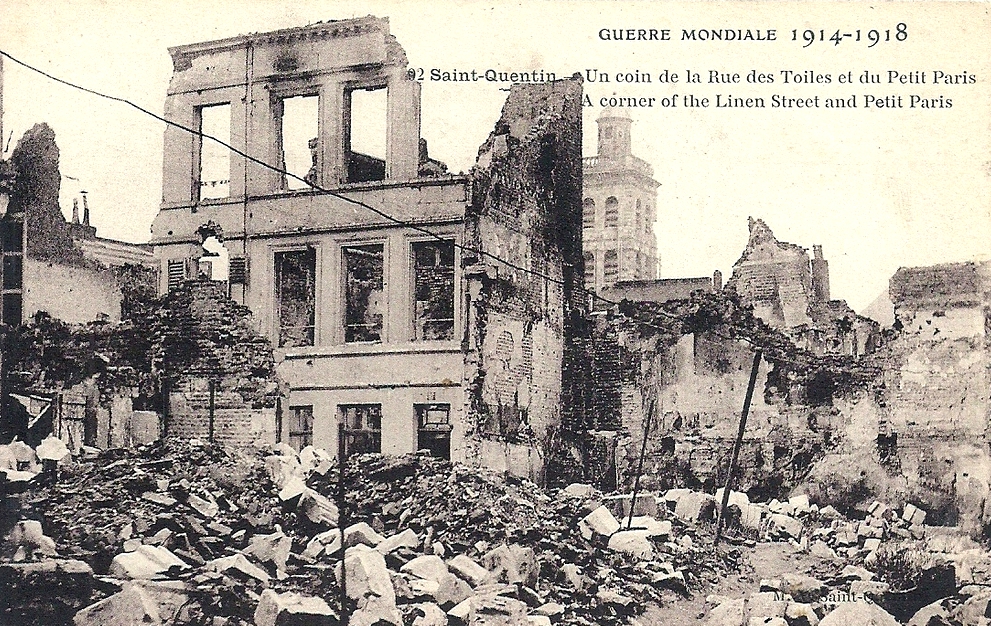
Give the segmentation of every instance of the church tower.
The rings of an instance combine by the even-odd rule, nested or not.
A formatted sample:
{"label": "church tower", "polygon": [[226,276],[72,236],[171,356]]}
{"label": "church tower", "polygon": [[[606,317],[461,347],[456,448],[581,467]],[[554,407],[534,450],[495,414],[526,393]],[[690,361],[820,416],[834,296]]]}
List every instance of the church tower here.
{"label": "church tower", "polygon": [[653,168],[649,163],[633,155],[631,141],[632,119],[624,109],[604,108],[598,118],[598,155],[583,159],[583,248],[585,260],[585,287],[596,291],[620,281],[651,280],[658,278],[659,268],[653,225],[656,219],[657,182],[653,179]]}

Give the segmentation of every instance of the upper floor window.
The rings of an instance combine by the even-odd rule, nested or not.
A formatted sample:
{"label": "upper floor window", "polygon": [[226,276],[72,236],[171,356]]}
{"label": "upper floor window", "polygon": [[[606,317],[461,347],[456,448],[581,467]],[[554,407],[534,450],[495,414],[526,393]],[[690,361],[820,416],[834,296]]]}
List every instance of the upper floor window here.
{"label": "upper floor window", "polygon": [[230,149],[213,139],[229,144],[231,136],[231,108],[229,103],[198,107],[197,115],[200,134],[197,145],[193,196],[195,200],[225,198],[230,197]]}
{"label": "upper floor window", "polygon": [[281,188],[287,190],[310,189],[309,183],[318,184],[319,151],[319,98],[316,94],[281,98],[275,102],[275,111],[279,160],[278,165],[286,174],[282,175]]}
{"label": "upper floor window", "polygon": [[606,199],[605,206],[604,223],[605,227],[614,227],[618,225],[619,219],[619,204],[618,200],[615,196],[611,196]]}
{"label": "upper floor window", "polygon": [[275,285],[279,330],[279,347],[314,346],[315,316],[316,250],[310,247],[299,250],[275,252]]}
{"label": "upper floor window", "polygon": [[344,136],[346,165],[346,182],[350,183],[381,180],[385,180],[387,132],[387,89],[384,84],[370,87],[358,88],[347,90],[344,95]]}
{"label": "upper floor window", "polygon": [[370,342],[382,340],[383,322],[385,306],[383,289],[384,285],[384,246],[380,244],[347,246],[343,248],[343,264],[345,280],[345,321],[344,326],[346,342]]}
{"label": "upper floor window", "polygon": [[453,241],[428,241],[412,243],[414,295],[414,340],[453,340],[455,323],[454,312],[455,290],[455,258]]}
{"label": "upper floor window", "polygon": [[594,199],[590,198],[585,198],[583,202],[583,227],[588,228],[594,228],[596,217],[596,205]]}

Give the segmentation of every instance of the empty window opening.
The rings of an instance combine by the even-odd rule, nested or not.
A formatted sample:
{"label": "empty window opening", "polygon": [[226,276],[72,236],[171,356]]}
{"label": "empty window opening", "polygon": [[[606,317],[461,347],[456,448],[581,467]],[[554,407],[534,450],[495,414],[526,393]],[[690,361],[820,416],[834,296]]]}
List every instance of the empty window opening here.
{"label": "empty window opening", "polygon": [[344,426],[345,440],[345,450],[348,455],[367,453],[381,453],[381,426],[382,416],[380,404],[358,404],[354,405],[340,405],[339,409]]}
{"label": "empty window opening", "polygon": [[387,138],[387,89],[384,85],[366,88],[355,89],[345,92],[345,117],[344,121],[347,179],[349,183],[381,180],[385,180],[385,165]]}
{"label": "empty window opening", "polygon": [[595,287],[595,257],[593,253],[584,254],[584,280],[586,288],[591,289]]}
{"label": "empty window opening", "polygon": [[345,271],[345,342],[373,342],[382,340],[384,303],[383,282],[383,271],[384,247],[382,244],[343,247],[343,260]]}
{"label": "empty window opening", "polygon": [[428,450],[432,456],[450,460],[451,441],[450,404],[425,404],[414,406],[418,425],[418,450]]}
{"label": "empty window opening", "polygon": [[604,223],[605,227],[614,227],[618,225],[619,217],[619,207],[618,198],[611,196],[606,199],[605,206]]}
{"label": "empty window opening", "polygon": [[414,243],[412,247],[414,262],[414,340],[450,340],[454,337],[455,266],[454,241],[431,241]]}
{"label": "empty window opening", "polygon": [[300,250],[277,252],[275,258],[276,297],[279,323],[279,347],[314,346],[316,249],[310,248]]}
{"label": "empty window opening", "polygon": [[276,112],[281,169],[288,173],[282,176],[282,189],[294,190],[311,188],[305,181],[317,182],[317,175],[319,146],[319,98],[316,94],[283,98],[277,102]]}
{"label": "empty window opening", "polygon": [[586,198],[583,202],[583,226],[586,228],[594,228],[596,216],[596,207],[594,199],[590,198]]}
{"label": "empty window opening", "polygon": [[295,406],[289,408],[289,423],[288,442],[290,446],[299,451],[313,443],[313,405]]}
{"label": "empty window opening", "polygon": [[205,239],[202,245],[203,253],[198,262],[199,277],[206,280],[223,281],[227,281],[229,276],[230,258],[229,252],[222,242],[215,236],[210,236]]}
{"label": "empty window opening", "polygon": [[617,282],[619,273],[618,255],[616,251],[611,250],[605,252],[604,259],[603,273],[605,282],[610,283]]}
{"label": "empty window opening", "polygon": [[199,160],[196,179],[197,195],[198,199],[226,198],[230,196],[230,150],[211,138],[229,144],[231,132],[231,110],[230,103],[200,107],[199,112],[199,124],[202,135],[199,139]]}

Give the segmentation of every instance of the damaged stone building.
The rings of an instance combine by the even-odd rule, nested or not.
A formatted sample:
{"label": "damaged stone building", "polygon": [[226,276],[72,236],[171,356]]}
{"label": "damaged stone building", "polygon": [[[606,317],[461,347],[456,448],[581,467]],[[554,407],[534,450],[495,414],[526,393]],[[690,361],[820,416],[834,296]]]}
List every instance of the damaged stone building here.
{"label": "damaged stone building", "polygon": [[[175,124],[165,131],[163,203],[152,227],[152,240],[161,270],[161,294],[195,277],[224,282],[232,299],[250,308],[258,331],[275,346],[277,373],[286,385],[273,429],[274,438],[299,448],[309,444],[336,450],[341,423],[350,452],[398,453],[427,448],[439,455],[540,477],[546,448],[560,420],[571,320],[582,306],[580,80],[513,86],[494,131],[480,149],[477,164],[468,175],[452,175],[428,154],[420,133],[420,84],[407,78],[405,52],[389,31],[388,20],[371,16],[170,48],[174,69],[165,105],[166,117]],[[186,129],[221,139],[237,150],[229,150]]]}
{"label": "damaged stone building", "polygon": [[812,260],[805,248],[791,243],[779,241],[763,220],[749,218],[749,237],[745,250],[735,264],[726,288],[738,294],[744,304],[753,306],[755,314],[772,327],[783,330],[800,346],[818,353],[861,355],[869,353],[876,349],[879,337],[879,325],[868,318],[858,315],[842,300],[831,299],[828,261],[823,257],[822,245],[814,245]]}

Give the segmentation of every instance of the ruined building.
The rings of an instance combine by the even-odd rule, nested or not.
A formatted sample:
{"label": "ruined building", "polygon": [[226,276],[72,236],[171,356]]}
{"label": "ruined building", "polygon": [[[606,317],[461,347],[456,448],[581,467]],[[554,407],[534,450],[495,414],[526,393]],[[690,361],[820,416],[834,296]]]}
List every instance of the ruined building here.
{"label": "ruined building", "polygon": [[151,234],[161,269],[160,292],[165,293],[192,278],[222,281],[234,300],[250,308],[257,330],[275,345],[277,374],[287,385],[272,429],[274,438],[299,448],[311,443],[334,451],[341,424],[350,452],[400,453],[426,448],[439,455],[539,477],[544,451],[560,420],[571,319],[581,306],[581,84],[576,79],[513,87],[496,128],[480,149],[477,163],[469,175],[448,175],[442,164],[428,157],[420,133],[420,84],[407,79],[405,52],[389,32],[389,21],[372,16],[170,48],[174,69],[165,105],[168,120],[227,142],[250,159],[173,125],[165,131],[163,202]]}
{"label": "ruined building", "polygon": [[651,281],[658,275],[658,260],[653,226],[656,219],[657,188],[661,185],[653,179],[653,169],[650,164],[632,154],[631,143],[632,120],[624,109],[604,108],[598,119],[598,155],[583,159],[583,241],[585,261],[585,287],[599,291],[620,281]]}
{"label": "ruined building", "polygon": [[732,275],[725,287],[738,294],[743,303],[753,306],[755,314],[772,327],[785,331],[798,345],[819,353],[862,355],[875,350],[878,341],[879,329],[877,322],[856,314],[843,300],[831,300],[828,264],[820,245],[813,246],[814,257],[810,260],[806,249],[795,244],[779,241],[763,220],[749,218],[749,240],[741,256],[734,265]]}
{"label": "ruined building", "polygon": [[6,212],[0,220],[3,259],[0,322],[14,327],[41,311],[67,322],[84,323],[97,319],[120,320],[127,278],[118,269],[127,265],[152,265],[154,261],[150,247],[97,237],[95,228],[89,224],[89,206],[85,205],[84,222],[79,224],[77,206],[72,223],[66,222],[58,203],[61,176],[59,170],[59,152],[52,129],[46,124],[38,124],[26,132],[13,151],[9,164],[13,181]]}

